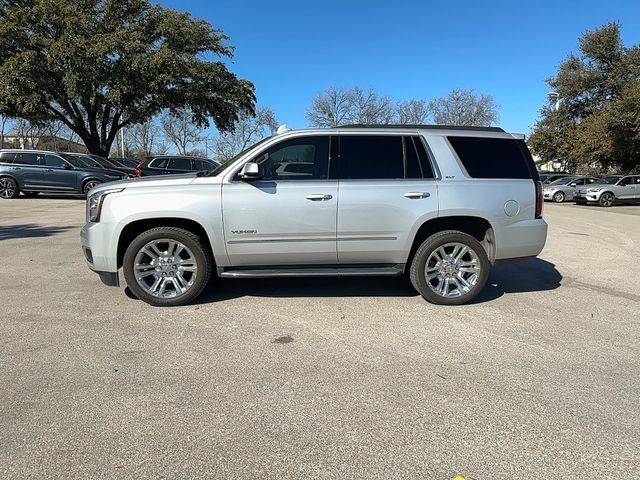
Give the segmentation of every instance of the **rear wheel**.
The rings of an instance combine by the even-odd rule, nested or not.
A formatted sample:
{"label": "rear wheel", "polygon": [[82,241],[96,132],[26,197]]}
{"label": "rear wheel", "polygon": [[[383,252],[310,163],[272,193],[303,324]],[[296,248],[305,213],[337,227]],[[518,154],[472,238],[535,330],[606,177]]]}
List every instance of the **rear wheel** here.
{"label": "rear wheel", "polygon": [[129,288],[136,296],[150,305],[159,306],[175,306],[187,303],[197,297],[207,285],[212,272],[213,262],[211,254],[198,236],[186,230],[172,227],[159,227],[146,231],[135,238],[126,251],[123,262],[124,275]]}
{"label": "rear wheel", "polygon": [[599,205],[603,207],[608,207],[612,206],[615,200],[615,196],[612,193],[608,192],[604,192],[600,197],[599,201]]}
{"label": "rear wheel", "polygon": [[417,250],[410,267],[410,278],[415,289],[428,301],[432,303],[446,305],[458,305],[466,303],[473,299],[485,286],[489,274],[490,264],[485,249],[476,239],[469,235],[458,231],[449,230],[437,233],[426,239]]}
{"label": "rear wheel", "polygon": [[561,203],[564,202],[565,198],[565,196],[564,192],[558,191],[553,196],[553,201],[557,203]]}
{"label": "rear wheel", "polygon": [[15,179],[8,177],[2,177],[0,180],[0,198],[10,199],[17,198],[20,192],[18,185]]}

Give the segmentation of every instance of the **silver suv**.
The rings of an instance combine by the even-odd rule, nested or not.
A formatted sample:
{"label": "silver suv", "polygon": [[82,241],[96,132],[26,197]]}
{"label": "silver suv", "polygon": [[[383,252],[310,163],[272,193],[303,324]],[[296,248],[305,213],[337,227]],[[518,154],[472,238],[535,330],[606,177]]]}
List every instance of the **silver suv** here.
{"label": "silver suv", "polygon": [[630,175],[626,176],[617,175],[605,177],[601,179],[597,182],[583,187],[578,188],[574,198],[577,204],[596,203],[604,207],[611,207],[614,203],[633,202],[640,202],[640,175]]}
{"label": "silver suv", "polygon": [[408,271],[413,286],[428,301],[439,304],[460,304],[470,301],[483,289],[493,262],[537,256],[545,245],[547,226],[542,217],[542,186],[523,137],[494,128],[407,126],[370,127],[350,126],[333,129],[291,130],[281,127],[276,135],[260,141],[212,171],[122,181],[92,189],[87,200],[87,222],[80,235],[88,267],[97,272],[105,284],[118,287],[120,267],[131,292],[151,305],[181,305],[200,295],[214,271],[219,277],[240,278],[254,277],[399,275]]}

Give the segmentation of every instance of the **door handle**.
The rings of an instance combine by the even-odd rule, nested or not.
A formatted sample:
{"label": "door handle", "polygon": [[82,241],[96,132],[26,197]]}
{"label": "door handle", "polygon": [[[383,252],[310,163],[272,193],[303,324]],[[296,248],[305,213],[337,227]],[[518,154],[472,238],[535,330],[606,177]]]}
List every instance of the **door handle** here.
{"label": "door handle", "polygon": [[403,196],[410,199],[421,199],[430,197],[430,193],[428,192],[408,192],[403,195]]}
{"label": "door handle", "polygon": [[332,195],[326,194],[310,194],[305,197],[305,198],[312,201],[324,201],[329,200],[333,198]]}

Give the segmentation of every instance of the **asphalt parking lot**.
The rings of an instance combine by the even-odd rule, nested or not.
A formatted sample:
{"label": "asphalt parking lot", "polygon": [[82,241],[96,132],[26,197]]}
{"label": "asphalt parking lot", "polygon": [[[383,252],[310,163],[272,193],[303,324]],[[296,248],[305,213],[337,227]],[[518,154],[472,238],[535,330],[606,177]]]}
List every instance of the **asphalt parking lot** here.
{"label": "asphalt parking lot", "polygon": [[442,307],[426,304],[403,278],[215,280],[197,304],[173,309],[153,308],[99,282],[85,266],[77,235],[84,220],[84,201],[77,199],[21,199],[0,202],[0,247],[3,255],[0,289],[0,478],[377,478],[464,479],[640,478],[640,206],[602,208],[546,204],[545,215],[550,225],[548,244],[539,259],[494,268],[486,290],[472,306]]}

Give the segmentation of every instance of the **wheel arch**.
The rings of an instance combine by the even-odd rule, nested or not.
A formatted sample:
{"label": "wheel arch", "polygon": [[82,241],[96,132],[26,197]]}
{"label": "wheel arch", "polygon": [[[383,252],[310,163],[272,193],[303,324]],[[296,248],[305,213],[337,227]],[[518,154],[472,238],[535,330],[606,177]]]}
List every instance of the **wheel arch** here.
{"label": "wheel arch", "polygon": [[124,255],[127,248],[134,239],[140,234],[150,229],[158,227],[172,227],[181,228],[189,231],[197,235],[201,238],[204,245],[208,250],[214,260],[210,239],[204,227],[198,222],[192,219],[176,217],[159,217],[155,218],[135,220],[127,224],[122,230],[118,238],[117,253],[117,268],[122,267]]}
{"label": "wheel arch", "polygon": [[456,230],[470,235],[480,242],[483,246],[491,263],[495,261],[495,235],[493,226],[486,218],[477,216],[455,215],[432,218],[426,221],[419,227],[414,237],[410,251],[406,263],[409,266],[418,248],[427,238],[435,233],[446,230]]}

